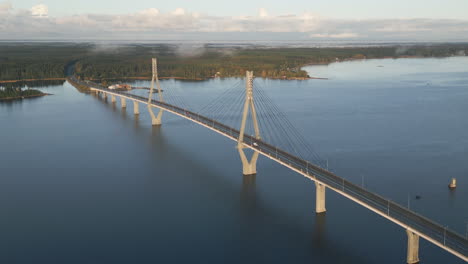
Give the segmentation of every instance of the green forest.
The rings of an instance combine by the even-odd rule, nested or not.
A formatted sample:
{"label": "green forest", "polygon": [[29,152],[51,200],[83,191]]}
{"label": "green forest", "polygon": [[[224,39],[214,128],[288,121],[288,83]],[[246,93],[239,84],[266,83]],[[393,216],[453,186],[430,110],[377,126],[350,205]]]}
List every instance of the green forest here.
{"label": "green forest", "polygon": [[387,47],[335,48],[274,48],[255,46],[249,48],[229,47],[206,45],[194,49],[192,55],[189,50],[181,53],[178,45],[149,44],[131,45],[102,45],[87,43],[78,44],[72,43],[1,43],[0,48],[0,80],[14,80],[60,78],[64,78],[74,70],[75,74],[82,79],[95,79],[130,78],[134,77],[151,78],[151,57],[157,57],[159,61],[158,66],[160,77],[172,77],[188,79],[204,79],[216,76],[223,77],[243,76],[247,70],[253,70],[256,76],[268,78],[305,78],[310,77],[300,67],[311,64],[327,64],[331,62],[358,59],[413,57],[443,57],[468,54],[468,44],[411,45]]}

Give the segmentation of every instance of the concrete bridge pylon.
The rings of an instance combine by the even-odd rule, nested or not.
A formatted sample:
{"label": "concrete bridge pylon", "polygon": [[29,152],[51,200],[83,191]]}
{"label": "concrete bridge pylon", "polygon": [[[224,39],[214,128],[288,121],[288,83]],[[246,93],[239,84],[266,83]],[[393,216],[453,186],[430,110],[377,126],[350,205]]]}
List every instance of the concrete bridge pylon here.
{"label": "concrete bridge pylon", "polygon": [[161,125],[162,123],[162,115],[163,111],[160,107],[157,117],[154,113],[153,114],[151,101],[153,98],[154,83],[156,82],[157,88],[158,89],[159,101],[163,102],[163,97],[162,92],[159,81],[158,75],[157,64],[157,60],[156,58],[152,58],[152,77],[151,86],[147,107],[148,105],[148,110],[151,116],[153,126]]}
{"label": "concrete bridge pylon", "polygon": [[134,110],[134,115],[138,115],[140,114],[139,109],[139,105],[138,101],[134,100],[133,102]]}
{"label": "concrete bridge pylon", "polygon": [[256,111],[254,103],[253,92],[253,71],[246,71],[246,94],[240,131],[237,148],[239,152],[243,167],[243,175],[256,175],[256,165],[258,158],[259,152],[255,150],[250,160],[247,157],[244,150],[246,147],[243,145],[244,141],[244,136],[247,119],[249,112],[250,112],[252,119],[255,132],[255,139],[261,139],[260,134]]}
{"label": "concrete bridge pylon", "polygon": [[121,106],[122,108],[126,108],[126,99],[123,97],[121,97]]}
{"label": "concrete bridge pylon", "polygon": [[410,264],[415,264],[419,263],[419,235],[416,234],[410,230],[406,230],[408,238],[407,255],[407,263]]}
{"label": "concrete bridge pylon", "polygon": [[325,201],[325,195],[326,189],[325,185],[322,184],[318,182],[315,182],[316,188],[316,212],[317,214],[321,214],[326,212]]}

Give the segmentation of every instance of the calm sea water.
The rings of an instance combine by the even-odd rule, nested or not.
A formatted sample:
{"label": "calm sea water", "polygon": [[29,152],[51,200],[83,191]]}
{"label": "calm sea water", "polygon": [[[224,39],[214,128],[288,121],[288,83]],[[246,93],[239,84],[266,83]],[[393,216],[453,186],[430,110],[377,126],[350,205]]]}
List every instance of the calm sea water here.
{"label": "calm sea water", "polygon": [[[312,182],[265,158],[259,160],[257,177],[244,179],[235,144],[219,135],[165,113],[163,127],[152,129],[146,109],[140,105],[141,115],[134,118],[130,102],[126,110],[89,94],[82,94],[66,83],[62,86],[47,86],[39,89],[55,95],[34,99],[0,104],[0,263],[302,263],[393,264],[406,262],[406,235],[403,229],[332,192],[327,191],[327,212],[325,216],[315,216],[315,190]],[[440,59],[410,59],[358,61],[307,67],[311,75],[331,79],[300,81],[260,80],[268,93],[322,156],[328,158],[330,169],[353,182],[361,184],[430,218],[464,234],[468,220],[468,57]],[[199,82],[162,81],[163,88],[180,91],[181,99],[194,107],[202,105],[239,79],[217,79]],[[422,263],[464,263],[452,255],[422,240],[420,254]],[[458,178],[458,189],[451,193],[446,186],[452,176]],[[148,82],[136,82],[142,86],[149,86]]]}

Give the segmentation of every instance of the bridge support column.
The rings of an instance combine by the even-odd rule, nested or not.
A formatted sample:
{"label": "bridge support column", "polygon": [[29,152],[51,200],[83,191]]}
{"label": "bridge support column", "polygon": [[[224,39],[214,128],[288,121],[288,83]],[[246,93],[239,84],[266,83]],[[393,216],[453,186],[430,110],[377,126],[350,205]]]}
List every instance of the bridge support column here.
{"label": "bridge support column", "polygon": [[250,161],[247,158],[243,150],[244,149],[239,149],[239,151],[243,167],[243,175],[245,176],[252,175],[256,175],[257,171],[256,170],[256,165],[258,158],[259,154],[258,152],[254,152]]}
{"label": "bridge support column", "polygon": [[151,102],[153,98],[153,93],[154,85],[155,81],[158,89],[159,100],[160,102],[164,102],[160,85],[158,77],[157,64],[157,59],[153,57],[152,62],[152,76],[151,87],[149,96],[148,101],[148,110],[151,116],[153,126],[160,125],[162,124],[162,116],[163,110],[161,109],[160,108],[157,116],[153,113],[152,108]]}
{"label": "bridge support column", "polygon": [[408,238],[407,260],[407,264],[414,264],[419,263],[419,235],[416,234],[409,230],[406,230]]}
{"label": "bridge support column", "polygon": [[324,213],[326,212],[325,203],[325,199],[326,187],[323,185],[317,182],[315,182],[316,188],[316,213],[319,214]]}
{"label": "bridge support column", "polygon": [[139,115],[140,111],[139,113],[139,103],[137,101],[133,101],[134,110],[134,114],[137,115]]}
{"label": "bridge support column", "polygon": [[105,92],[103,92],[103,98],[106,99],[107,99],[107,93]]}
{"label": "bridge support column", "polygon": [[[254,103],[253,94],[253,71],[246,71],[246,97],[244,105],[243,114],[240,132],[237,147],[239,152],[243,167],[243,175],[256,175],[256,164],[259,156],[259,152],[255,151],[252,156],[250,161],[248,160],[244,151],[245,148],[244,143],[244,138],[246,123],[249,112],[251,112],[252,121],[254,126],[255,134],[255,139],[260,139],[260,132],[257,119],[256,110]],[[256,144],[255,142],[251,143],[255,146]]]}
{"label": "bridge support column", "polygon": [[122,108],[126,108],[126,99],[123,97],[121,97],[121,106]]}
{"label": "bridge support column", "polygon": [[113,103],[117,102],[116,101],[115,95],[112,95],[111,98],[111,102]]}

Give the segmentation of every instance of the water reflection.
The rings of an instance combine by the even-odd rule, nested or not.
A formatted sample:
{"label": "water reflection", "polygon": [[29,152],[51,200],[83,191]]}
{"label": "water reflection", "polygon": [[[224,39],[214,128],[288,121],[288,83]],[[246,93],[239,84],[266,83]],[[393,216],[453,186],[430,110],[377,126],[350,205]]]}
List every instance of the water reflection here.
{"label": "water reflection", "polygon": [[247,214],[248,215],[254,214],[257,209],[256,187],[256,175],[243,175],[242,185],[241,198],[241,205],[243,213]]}
{"label": "water reflection", "polygon": [[134,126],[135,130],[138,130],[140,127],[140,115],[134,115]]}
{"label": "water reflection", "polygon": [[324,213],[320,213],[322,214],[317,214],[315,215],[315,219],[313,235],[313,240],[314,246],[316,246],[320,248],[322,248],[326,246],[326,214]]}
{"label": "water reflection", "polygon": [[127,118],[127,114],[126,107],[124,108],[125,107],[120,107],[121,109],[121,115],[123,120],[126,120]]}

